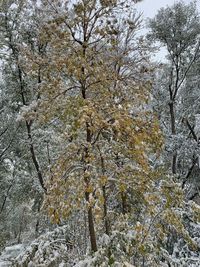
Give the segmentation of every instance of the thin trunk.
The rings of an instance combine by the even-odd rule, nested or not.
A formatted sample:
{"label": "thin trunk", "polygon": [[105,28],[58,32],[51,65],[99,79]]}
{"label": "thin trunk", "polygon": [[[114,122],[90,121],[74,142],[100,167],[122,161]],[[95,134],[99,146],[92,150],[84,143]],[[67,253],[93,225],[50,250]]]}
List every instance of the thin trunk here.
{"label": "thin trunk", "polygon": [[86,255],[87,249],[87,217],[85,211],[84,212],[84,225],[85,229],[84,234],[84,249]]}
{"label": "thin trunk", "polygon": [[[103,184],[102,189],[104,202],[103,206],[104,214],[104,222],[105,228],[105,232],[108,236],[110,233],[110,225],[108,217],[107,206],[107,201],[106,186],[104,185]],[[105,173],[105,168],[104,159],[101,152],[100,148],[98,145],[99,154],[100,152],[101,163],[102,175],[105,175],[106,171]]]}
{"label": "thin trunk", "polygon": [[39,226],[40,222],[38,217],[36,222],[35,229],[35,236],[37,239],[39,231]]}
{"label": "thin trunk", "polygon": [[[124,215],[128,212],[127,201],[127,193],[125,192],[121,192],[120,194],[121,198],[122,212]],[[123,162],[120,162],[120,159],[118,153],[116,156],[116,164],[119,169],[123,167]]]}
{"label": "thin trunk", "polygon": [[103,204],[104,208],[104,219],[105,229],[105,233],[108,235],[110,235],[110,226],[107,213],[107,200],[106,191],[106,187],[104,186],[102,187],[104,202],[104,206]]}
{"label": "thin trunk", "polygon": [[6,203],[6,201],[9,196],[9,192],[13,185],[13,184],[14,183],[10,184],[4,197],[4,198],[0,211],[0,215],[3,211]]}
{"label": "thin trunk", "polygon": [[177,170],[177,151],[175,151],[172,157],[172,174],[176,174]]}
{"label": "thin trunk", "polygon": [[172,100],[169,104],[170,109],[170,113],[171,125],[171,132],[174,136],[176,134],[176,130],[175,117],[175,110],[174,103]]}
{"label": "thin trunk", "polygon": [[[24,90],[24,84],[22,72],[20,65],[18,64],[19,60],[19,56],[18,51],[12,42],[12,32],[10,28],[9,29],[8,19],[6,15],[5,20],[6,28],[8,33],[9,39],[9,43],[10,49],[11,49],[15,59],[15,62],[17,66],[19,83],[20,87],[20,92],[22,100],[23,105],[27,105]],[[39,164],[35,155],[35,151],[32,143],[31,126],[31,122],[26,121],[26,125],[28,137],[30,142],[30,152],[32,157],[33,163],[37,172],[37,174],[40,184],[46,193],[46,189],[44,185],[43,178],[40,168]],[[38,76],[38,83],[41,83],[41,74],[39,69]]]}
{"label": "thin trunk", "polygon": [[29,141],[31,157],[32,157],[32,160],[34,164],[37,174],[39,182],[41,186],[44,190],[46,192],[47,190],[44,184],[43,177],[42,173],[40,169],[39,163],[36,157],[34,148],[32,140],[31,128],[31,124],[26,121],[27,132]]}
{"label": "thin trunk", "polygon": [[[94,252],[98,251],[97,250],[96,236],[95,232],[94,223],[93,216],[93,212],[92,207],[89,207],[88,210],[88,221],[89,231],[91,246],[91,250]],[[88,204],[89,202],[89,198],[90,194],[89,192],[85,192],[85,197]]]}
{"label": "thin trunk", "polygon": [[[93,209],[89,204],[88,213],[88,220],[89,232],[91,245],[91,249],[93,252],[97,251],[97,247],[96,236],[95,232],[94,223]],[[87,203],[91,202],[90,201],[90,194],[91,193],[87,192],[87,188],[88,189],[90,184],[90,180],[89,178],[85,178],[86,189],[85,194],[85,198]],[[91,131],[90,130],[89,125],[90,124],[86,123],[86,130],[87,136],[86,138],[88,143],[91,143],[92,139]],[[89,157],[89,152],[87,146],[85,149],[85,159],[88,159]],[[87,166],[86,169],[84,170],[87,170]]]}
{"label": "thin trunk", "polygon": [[[175,110],[175,104],[176,96],[178,91],[179,73],[179,60],[178,56],[176,56],[175,61],[175,73],[176,77],[175,79],[174,90],[172,90],[173,78],[173,72],[174,68],[172,67],[171,73],[170,86],[169,84],[170,100],[169,106],[170,112],[171,130],[172,135],[176,135],[176,127]],[[172,167],[171,165],[172,174],[176,174],[177,170],[177,151],[175,151],[172,156]]]}
{"label": "thin trunk", "polygon": [[[88,222],[89,232],[91,245],[91,249],[94,253],[95,252],[97,251],[96,232],[95,234],[94,222],[93,209],[89,204],[89,206],[88,211]],[[86,80],[84,76],[85,76],[85,67],[83,66],[82,65],[81,70],[83,77],[83,78],[84,79],[80,80],[81,87],[81,91],[82,97],[85,101],[86,97]],[[84,34],[84,42],[82,42],[80,43],[82,47],[83,51],[83,56],[85,59],[86,55],[86,50],[87,36],[86,38],[87,32],[87,27],[85,23],[84,24],[83,30]],[[90,126],[88,122],[86,122],[86,140],[88,144],[91,144],[92,142],[92,134],[90,130]],[[85,178],[85,182],[86,186],[85,195],[86,203],[87,201],[88,205],[90,200],[90,194],[87,190],[90,184],[90,178]],[[86,165],[89,163],[85,160],[87,159],[88,161],[89,157],[89,150],[87,146],[85,149],[85,158],[84,160],[86,164]],[[86,171],[88,167],[86,166],[85,171]]]}
{"label": "thin trunk", "polygon": [[128,212],[127,203],[127,196],[125,192],[123,192],[121,193],[122,207],[122,212],[124,215]]}
{"label": "thin trunk", "polygon": [[[35,154],[35,150],[33,145],[32,138],[31,127],[32,121],[30,122],[29,123],[26,119],[26,124],[27,132],[29,143],[30,146],[29,146],[32,159],[34,165],[36,170],[39,182],[41,186],[44,190],[46,193],[46,189],[45,187],[42,173],[40,169],[40,166]],[[20,85],[20,91],[22,99],[23,105],[26,105],[26,101],[24,93],[24,85],[22,76],[22,72],[19,65],[18,66],[18,74]]]}
{"label": "thin trunk", "polygon": [[[169,103],[170,113],[171,127],[171,131],[172,135],[175,135],[176,133],[175,115],[175,112],[174,101],[172,101]],[[176,150],[172,156],[172,174],[176,174],[177,160],[177,153]]]}

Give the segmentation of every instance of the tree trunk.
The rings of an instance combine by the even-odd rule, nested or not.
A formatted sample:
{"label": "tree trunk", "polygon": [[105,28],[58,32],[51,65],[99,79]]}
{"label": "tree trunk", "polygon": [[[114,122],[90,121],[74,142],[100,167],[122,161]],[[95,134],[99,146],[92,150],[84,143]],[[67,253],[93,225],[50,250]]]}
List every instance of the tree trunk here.
{"label": "tree trunk", "polygon": [[[85,192],[85,197],[86,201],[89,205],[88,212],[88,223],[89,231],[91,246],[91,250],[96,253],[97,249],[96,234],[95,234],[93,210],[89,202],[90,202],[89,198],[90,194],[87,190],[88,190],[90,183],[90,178],[88,177],[86,177],[85,180],[86,187]],[[92,139],[92,137],[89,125],[90,124],[86,123],[86,135],[87,135],[86,139],[88,143],[91,143]],[[89,150],[87,146],[85,149],[85,158],[84,160],[86,165],[85,170],[85,171],[88,170],[88,165],[87,167],[89,156]]]}
{"label": "tree trunk", "polygon": [[128,211],[127,206],[127,197],[125,192],[123,192],[121,193],[122,205],[122,213],[125,215],[127,212]]}
{"label": "tree trunk", "polygon": [[[105,183],[102,187],[103,196],[104,204],[103,203],[104,217],[105,232],[108,236],[110,233],[110,225],[107,213],[107,198],[106,191],[106,187]],[[104,159],[99,146],[97,146],[100,154],[101,163],[102,175],[105,175],[106,172],[105,169]]]}
{"label": "tree trunk", "polygon": [[[91,206],[89,204],[88,213],[88,222],[89,232],[91,245],[91,249],[94,253],[95,252],[97,251],[96,232],[95,234],[94,221],[93,210]],[[85,101],[87,99],[86,94],[86,83],[85,72],[85,68],[83,65],[81,68],[82,75],[82,79],[80,81],[81,87],[81,91],[82,97]],[[86,45],[87,41],[86,34],[87,31],[85,27],[87,26],[85,24],[83,29],[84,33],[84,41],[80,43],[82,46],[83,56],[85,59],[86,55]],[[86,140],[88,144],[91,144],[92,140],[92,134],[90,128],[90,126],[88,122],[86,122]],[[90,194],[87,190],[90,184],[90,178],[85,178],[85,182],[86,186],[85,195],[86,202],[89,203],[89,198]],[[88,165],[87,167],[89,156],[89,150],[87,146],[85,149],[85,157],[84,159],[86,167],[85,166],[85,171],[88,170]]]}
{"label": "tree trunk", "polygon": [[175,110],[174,103],[172,100],[169,104],[170,110],[171,125],[171,132],[174,136],[176,133],[175,118]]}
{"label": "tree trunk", "polygon": [[177,169],[176,171],[177,161],[177,152],[175,151],[172,157],[172,174],[176,174],[176,173]]}
{"label": "tree trunk", "polygon": [[[93,214],[92,207],[89,207],[88,210],[88,221],[89,231],[91,246],[91,250],[94,252],[98,251],[97,250],[96,236],[95,231],[94,225]],[[90,193],[89,192],[85,192],[85,197],[88,204],[89,202],[89,197]]]}
{"label": "tree trunk", "polygon": [[[175,115],[175,112],[174,101],[172,101],[169,103],[170,113],[171,127],[171,131],[172,135],[175,135],[176,133]],[[176,174],[177,157],[177,152],[175,151],[172,156],[172,174]]]}
{"label": "tree trunk", "polygon": [[110,233],[110,227],[108,218],[107,213],[107,200],[106,191],[106,187],[104,186],[102,187],[104,202],[104,206],[103,204],[104,208],[104,220],[105,228],[105,232],[108,236]]}
{"label": "tree trunk", "polygon": [[[41,171],[40,166],[35,154],[35,151],[32,140],[32,136],[31,129],[32,121],[30,121],[30,122],[26,120],[25,122],[26,124],[28,138],[29,142],[29,146],[32,159],[34,166],[36,170],[38,179],[41,186],[43,188],[45,192],[47,191],[44,184],[43,176]],[[17,65],[18,69],[18,75],[20,86],[20,93],[22,98],[22,102],[25,107],[27,105],[24,93],[24,85],[21,68],[19,67],[21,66]]]}
{"label": "tree trunk", "polygon": [[45,193],[47,192],[47,190],[44,184],[43,176],[41,171],[40,166],[35,154],[35,150],[33,144],[31,130],[31,123],[30,123],[26,121],[27,132],[29,141],[29,146],[32,159],[34,166],[36,170],[39,182]]}

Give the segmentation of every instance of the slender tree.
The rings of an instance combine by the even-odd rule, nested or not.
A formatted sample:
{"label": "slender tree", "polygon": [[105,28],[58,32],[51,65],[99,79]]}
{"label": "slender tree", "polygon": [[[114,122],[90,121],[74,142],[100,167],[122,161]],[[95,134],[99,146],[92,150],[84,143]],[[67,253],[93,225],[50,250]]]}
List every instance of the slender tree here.
{"label": "slender tree", "polygon": [[[47,184],[48,192],[46,200],[51,217],[58,222],[75,208],[80,208],[85,201],[87,209],[89,232],[92,251],[97,251],[97,246],[94,215],[98,210],[102,211],[105,224],[105,232],[109,234],[108,201],[108,192],[113,188],[121,196],[122,210],[125,215],[128,211],[128,190],[136,185],[138,190],[145,191],[149,179],[147,173],[151,173],[147,155],[155,152],[157,148],[161,146],[161,142],[158,125],[156,119],[150,110],[145,109],[148,101],[151,84],[151,74],[146,45],[144,44],[142,39],[137,39],[135,35],[139,25],[140,18],[133,12],[131,2],[82,0],[72,5],[64,1],[42,1],[42,10],[47,14],[51,14],[41,26],[41,39],[44,43],[48,42],[46,57],[40,59],[39,64],[44,65],[43,80],[40,92],[41,98],[38,104],[37,113],[40,121],[47,122],[51,120],[60,125],[68,143],[62,154],[52,169],[52,177]],[[39,59],[27,57],[28,64],[32,70]],[[139,178],[139,183],[135,182]]]}
{"label": "slender tree", "polygon": [[[175,137],[177,133],[178,115],[177,117],[178,110],[178,106],[181,100],[181,95],[186,79],[186,77],[195,62],[199,56],[200,41],[199,40],[200,26],[199,17],[195,3],[191,3],[187,5],[181,2],[175,4],[171,7],[163,8],[159,11],[155,18],[150,20],[150,26],[151,32],[150,37],[159,42],[166,47],[168,53],[167,57],[168,63],[166,84],[165,89],[168,93],[168,102],[170,119],[171,135]],[[177,174],[177,151],[175,150],[172,156],[172,165],[171,169],[173,174]]]}

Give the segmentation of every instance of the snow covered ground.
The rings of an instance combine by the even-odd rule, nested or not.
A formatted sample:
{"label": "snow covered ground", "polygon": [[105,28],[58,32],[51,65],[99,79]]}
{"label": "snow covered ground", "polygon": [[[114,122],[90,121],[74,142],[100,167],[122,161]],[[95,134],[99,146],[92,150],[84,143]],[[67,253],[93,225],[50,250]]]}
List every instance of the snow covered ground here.
{"label": "snow covered ground", "polygon": [[58,227],[52,231],[48,231],[37,238],[28,244],[20,244],[6,247],[0,256],[0,267],[13,267],[15,266],[20,267],[24,266],[33,267],[39,267],[37,266],[46,267],[54,267],[58,266],[62,267],[65,266],[73,261],[73,257],[70,256],[74,253],[74,249],[76,250],[70,242],[69,237],[69,231],[68,227],[64,226],[62,227]]}
{"label": "snow covered ground", "polygon": [[5,248],[3,252],[0,256],[0,267],[10,267],[12,264],[15,258],[19,256],[24,250],[25,249],[23,245],[22,244],[19,244],[11,246]]}

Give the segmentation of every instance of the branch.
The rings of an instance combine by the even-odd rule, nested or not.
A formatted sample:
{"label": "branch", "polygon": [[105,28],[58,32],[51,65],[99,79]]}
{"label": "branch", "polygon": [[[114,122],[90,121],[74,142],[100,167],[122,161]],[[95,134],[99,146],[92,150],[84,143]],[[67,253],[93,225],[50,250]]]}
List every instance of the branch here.
{"label": "branch", "polygon": [[8,130],[9,126],[8,126],[0,133],[0,137]]}
{"label": "branch", "polygon": [[196,142],[198,142],[198,138],[195,132],[194,131],[194,127],[191,126],[188,120],[189,119],[185,119],[184,117],[183,122],[185,121],[187,126],[188,126],[189,129],[191,134],[192,134],[193,137]]}
{"label": "branch", "polygon": [[10,184],[8,188],[5,196],[0,210],[0,215],[2,213],[7,199],[8,198],[8,194],[10,190],[13,185],[14,184]]}
{"label": "branch", "polygon": [[33,145],[32,140],[31,126],[26,120],[26,124],[28,137],[30,144],[30,151],[33,162],[34,165],[37,172],[39,182],[41,186],[44,190],[46,193],[47,191],[47,190],[44,184],[43,176],[41,171],[40,166],[35,154],[35,150]]}
{"label": "branch", "polygon": [[195,53],[188,66],[181,80],[177,86],[177,87],[174,93],[173,100],[175,100],[175,98],[179,89],[184,81],[186,77],[187,73],[188,73],[192,66],[192,65],[197,58],[198,52],[199,52],[200,42],[200,38],[199,40],[196,47],[195,52]]}

